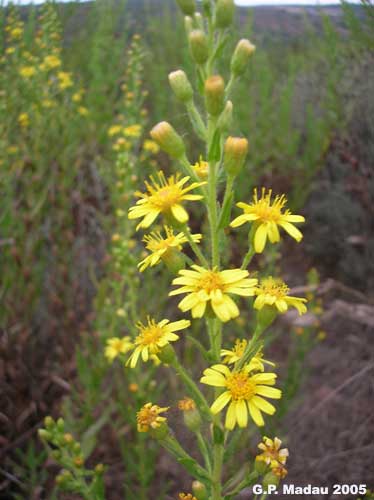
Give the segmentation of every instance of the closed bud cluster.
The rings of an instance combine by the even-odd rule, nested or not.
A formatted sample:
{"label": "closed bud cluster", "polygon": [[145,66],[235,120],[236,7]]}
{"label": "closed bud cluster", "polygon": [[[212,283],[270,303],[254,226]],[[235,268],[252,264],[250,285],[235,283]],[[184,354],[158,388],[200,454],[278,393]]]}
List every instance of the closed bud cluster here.
{"label": "closed bud cluster", "polygon": [[185,153],[185,146],[183,140],[175,130],[169,123],[164,121],[159,123],[151,130],[150,134],[153,140],[166,152],[172,157],[178,159],[182,157]]}
{"label": "closed bud cluster", "polygon": [[195,0],[176,0],[183,14],[188,15],[190,16],[194,14],[195,10]]}
{"label": "closed bud cluster", "polygon": [[227,174],[233,176],[237,176],[240,172],[245,162],[248,151],[248,141],[244,138],[228,137],[225,144],[224,151],[224,167]]}
{"label": "closed bud cluster", "polygon": [[235,12],[235,7],[234,0],[218,0],[216,8],[216,24],[217,28],[224,29],[228,27],[232,24]]}
{"label": "closed bud cluster", "polygon": [[238,42],[231,60],[231,70],[232,74],[236,77],[241,76],[245,71],[247,67],[249,60],[251,56],[255,51],[255,47],[248,39],[243,39]]}
{"label": "closed bud cluster", "polygon": [[200,414],[198,410],[194,401],[190,398],[186,398],[178,402],[178,408],[183,412],[184,422],[187,428],[194,432],[198,431],[200,429],[202,422]]}
{"label": "closed bud cluster", "polygon": [[202,30],[194,30],[189,33],[189,42],[192,56],[195,61],[199,64],[204,64],[208,60],[209,56],[209,47],[207,38],[205,34]]}
{"label": "closed bud cluster", "polygon": [[181,101],[186,103],[191,101],[193,96],[193,90],[191,85],[185,72],[181,70],[177,70],[169,74],[169,82],[172,89],[176,97]]}
{"label": "closed bud cluster", "polygon": [[216,75],[208,78],[205,83],[205,101],[207,110],[212,116],[216,116],[220,115],[223,110],[224,106],[225,84],[223,79],[220,75]]}

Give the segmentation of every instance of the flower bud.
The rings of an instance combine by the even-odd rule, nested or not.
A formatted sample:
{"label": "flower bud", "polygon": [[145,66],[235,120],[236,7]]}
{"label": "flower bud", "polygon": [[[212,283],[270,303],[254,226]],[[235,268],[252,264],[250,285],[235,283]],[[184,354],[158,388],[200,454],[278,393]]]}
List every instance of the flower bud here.
{"label": "flower bud", "polygon": [[199,64],[204,64],[208,60],[209,56],[209,49],[208,42],[207,38],[205,34],[202,30],[194,30],[189,33],[189,42],[192,56],[195,61]]}
{"label": "flower bud", "polygon": [[196,403],[190,398],[186,398],[178,402],[178,406],[181,411],[183,411],[184,422],[187,428],[194,432],[198,431],[201,427],[202,421],[199,411],[196,407]]}
{"label": "flower bud", "polygon": [[237,176],[240,172],[245,162],[248,151],[248,141],[244,138],[228,137],[225,144],[224,151],[224,167],[228,175]]}
{"label": "flower bud", "polygon": [[150,436],[155,439],[159,440],[163,440],[164,439],[168,436],[169,432],[169,428],[166,422],[162,422],[157,428],[151,428],[149,431]]}
{"label": "flower bud", "polygon": [[60,417],[57,421],[57,427],[59,431],[63,431],[64,429],[65,424],[63,418]]}
{"label": "flower bud", "polygon": [[279,477],[274,474],[273,472],[270,472],[266,474],[263,479],[263,485],[264,489],[267,489],[270,485],[277,486],[278,486],[279,482]]}
{"label": "flower bud", "polygon": [[160,359],[162,363],[167,364],[168,364],[172,363],[175,358],[175,352],[173,348],[170,344],[168,344],[160,350],[161,351],[157,353],[158,358]]}
{"label": "flower bud", "polygon": [[183,14],[188,15],[190,16],[194,14],[195,10],[195,1],[193,0],[176,0]]}
{"label": "flower bud", "polygon": [[247,68],[248,62],[251,56],[255,52],[255,47],[248,39],[243,39],[238,42],[231,60],[231,71],[234,76],[237,77],[243,74]]}
{"label": "flower bud", "polygon": [[43,440],[48,441],[50,440],[52,436],[51,433],[44,429],[39,429],[38,432],[39,438]]}
{"label": "flower bud", "polygon": [[255,471],[262,475],[263,474],[269,469],[269,467],[264,460],[260,460],[257,458],[256,458],[254,466]]}
{"label": "flower bud", "polygon": [[192,490],[197,500],[208,500],[208,494],[207,489],[205,485],[199,481],[195,480],[192,484]]}
{"label": "flower bud", "polygon": [[208,78],[205,82],[205,100],[207,111],[213,116],[218,116],[223,110],[224,106],[225,84],[223,79],[220,75],[216,75]]}
{"label": "flower bud", "polygon": [[174,93],[179,100],[183,102],[188,102],[192,100],[193,94],[193,90],[191,85],[185,72],[181,70],[177,70],[169,74],[169,82],[172,89]]}
{"label": "flower bud", "polygon": [[218,127],[220,131],[224,133],[229,131],[232,125],[233,117],[233,105],[231,101],[229,99],[226,104],[224,109],[218,121],[217,126]]}
{"label": "flower bud", "polygon": [[216,7],[216,24],[217,28],[225,29],[232,24],[234,16],[235,11],[235,7],[234,0],[218,0]]}
{"label": "flower bud", "polygon": [[185,16],[184,21],[185,30],[188,35],[189,35],[192,30],[193,32],[193,19],[189,16]]}
{"label": "flower bud", "polygon": [[164,121],[159,123],[151,130],[150,134],[152,138],[160,147],[172,157],[177,159],[182,157],[185,153],[185,146],[182,139],[172,126],[167,122]]}
{"label": "flower bud", "polygon": [[194,16],[195,25],[197,26],[197,29],[204,30],[204,21],[202,15],[198,12],[196,12]]}
{"label": "flower bud", "polygon": [[52,417],[50,416],[46,416],[44,420],[44,424],[47,429],[52,429],[55,424],[55,423]]}

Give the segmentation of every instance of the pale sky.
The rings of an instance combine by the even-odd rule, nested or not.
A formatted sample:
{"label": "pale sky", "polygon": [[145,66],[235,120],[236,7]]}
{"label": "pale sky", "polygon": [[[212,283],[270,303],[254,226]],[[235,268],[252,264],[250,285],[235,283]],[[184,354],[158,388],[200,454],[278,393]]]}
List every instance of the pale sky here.
{"label": "pale sky", "polygon": [[[284,5],[288,4],[295,5],[325,5],[340,4],[340,0],[235,0],[236,4],[239,6],[267,5]],[[44,3],[45,0],[13,0],[13,3],[23,5],[31,3],[38,4]],[[10,0],[3,0],[3,2],[0,0],[0,4],[6,5]],[[354,3],[359,3],[359,0],[350,0]],[[58,0],[63,2],[68,0]],[[82,2],[89,0],[80,0]]]}

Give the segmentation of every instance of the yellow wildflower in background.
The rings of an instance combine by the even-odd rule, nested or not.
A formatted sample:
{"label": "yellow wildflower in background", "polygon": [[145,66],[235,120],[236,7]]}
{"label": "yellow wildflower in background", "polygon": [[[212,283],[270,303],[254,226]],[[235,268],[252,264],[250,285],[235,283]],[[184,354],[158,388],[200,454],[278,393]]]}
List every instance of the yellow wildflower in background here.
{"label": "yellow wildflower in background", "polygon": [[[247,339],[237,339],[234,346],[233,346],[232,350],[222,349],[220,354],[223,358],[223,363],[228,364],[233,364],[240,360],[242,357],[248,344]],[[273,367],[275,366],[275,363],[263,359],[263,354],[261,348],[250,361],[249,366],[249,372],[259,371],[264,372],[265,366],[263,365],[267,364]]]}
{"label": "yellow wildflower in background", "polygon": [[79,106],[77,110],[80,115],[83,116],[87,116],[89,114],[89,110],[85,107],[83,106]]}
{"label": "yellow wildflower in background", "polygon": [[108,339],[106,343],[105,353],[105,357],[111,362],[117,357],[121,354],[125,354],[134,347],[129,336],[126,336],[122,338],[115,337]]}
{"label": "yellow wildflower in background", "polygon": [[148,317],[146,326],[139,322],[136,326],[139,331],[139,335],[135,338],[133,346],[134,350],[127,363],[131,368],[135,367],[141,354],[143,362],[147,362],[150,355],[157,355],[166,345],[179,339],[179,336],[174,333],[175,332],[190,327],[190,321],[186,320],[182,320],[170,323],[168,319],[164,319],[157,324],[155,320]]}
{"label": "yellow wildflower in background", "polygon": [[136,138],[140,137],[141,133],[142,133],[142,129],[141,125],[137,124],[126,127],[124,127],[122,131],[125,136],[127,137],[131,137]]}
{"label": "yellow wildflower in background", "polygon": [[12,29],[9,34],[12,39],[19,39],[21,38],[23,34],[23,30],[22,27],[16,27]]}
{"label": "yellow wildflower in background", "polygon": [[160,427],[164,423],[168,420],[166,418],[159,415],[168,411],[169,407],[160,407],[151,403],[146,403],[140,410],[137,414],[137,426],[138,432],[147,432],[151,429],[156,429]]}
{"label": "yellow wildflower in background", "polygon": [[183,493],[179,493],[179,500],[197,500],[197,498],[193,495],[190,493],[187,494]]}
{"label": "yellow wildflower in background", "polygon": [[29,116],[28,113],[21,113],[18,118],[18,122],[19,124],[22,128],[26,128],[29,126],[30,122]]}
{"label": "yellow wildflower in background", "polygon": [[195,171],[198,177],[202,179],[206,179],[208,177],[209,171],[209,164],[208,162],[203,160],[201,156],[199,160],[199,161],[195,163],[192,167]]}
{"label": "yellow wildflower in background", "polygon": [[35,67],[31,66],[24,66],[19,69],[19,73],[21,77],[26,78],[24,79],[30,78],[36,74],[36,70]]}
{"label": "yellow wildflower in background", "polygon": [[54,55],[49,55],[45,56],[42,63],[40,67],[41,67],[42,70],[48,70],[57,68],[61,66],[61,60],[58,56]]}
{"label": "yellow wildflower in background", "polygon": [[263,462],[270,467],[273,473],[283,478],[286,476],[287,472],[286,468],[284,466],[289,456],[289,451],[285,448],[281,449],[281,445],[282,443],[280,439],[276,437],[273,440],[265,436],[264,435],[263,440],[257,447],[263,452],[256,456],[256,462]]}
{"label": "yellow wildflower in background", "polygon": [[[138,264],[140,272],[143,272],[148,266],[152,267],[159,263],[161,259],[165,259],[173,249],[181,251],[182,245],[188,241],[183,233],[174,234],[173,229],[167,226],[164,226],[165,237],[162,236],[160,231],[151,233],[143,238],[143,240],[146,244],[146,248],[151,252],[147,257]],[[194,242],[199,243],[202,237],[202,234],[195,234],[191,236]]]}
{"label": "yellow wildflower in background", "polygon": [[128,151],[130,150],[132,146],[131,142],[124,138],[125,137],[121,137],[119,138],[118,138],[113,146],[113,150],[119,152]]}
{"label": "yellow wildflower in background", "polygon": [[292,223],[300,223],[305,221],[304,217],[299,215],[294,215],[288,210],[282,212],[287,202],[287,198],[283,195],[277,196],[272,200],[272,192],[271,188],[266,194],[266,189],[262,188],[261,198],[258,197],[257,189],[254,190],[253,202],[249,204],[241,202],[236,205],[243,210],[244,213],[233,220],[230,225],[232,227],[237,227],[242,225],[247,222],[253,222],[255,225],[253,242],[256,253],[260,253],[264,250],[268,237],[271,243],[275,243],[280,241],[280,236],[278,226],[280,226],[298,242],[303,238],[302,234]]}
{"label": "yellow wildflower in background", "polygon": [[226,365],[218,364],[205,370],[201,379],[202,383],[215,387],[221,387],[226,389],[215,401],[211,407],[212,414],[218,414],[228,403],[229,405],[226,415],[225,426],[228,430],[233,430],[237,423],[242,429],[248,425],[248,412],[255,423],[259,426],[264,426],[264,420],[261,412],[271,415],[276,411],[274,406],[263,398],[280,399],[282,392],[278,389],[270,386],[274,386],[277,375],[274,373],[261,373],[250,375],[250,365],[246,365],[241,371],[231,371]]}
{"label": "yellow wildflower in background", "polygon": [[70,87],[74,85],[73,84],[71,73],[60,71],[62,72],[58,72],[57,77],[59,81],[59,87],[61,90],[65,90],[65,89]]}
{"label": "yellow wildflower in background", "polygon": [[18,152],[19,148],[15,145],[11,145],[6,148],[6,152],[11,155],[16,154]]}
{"label": "yellow wildflower in background", "polygon": [[288,295],[290,289],[280,278],[276,279],[270,276],[262,280],[255,289],[256,298],[254,304],[254,308],[259,310],[266,306],[275,306],[280,313],[283,313],[287,311],[289,307],[295,307],[301,315],[307,312],[307,309],[304,303],[308,301],[304,298],[294,297]]}
{"label": "yellow wildflower in background", "polygon": [[180,179],[180,175],[172,175],[166,179],[164,173],[160,170],[157,181],[152,175],[150,178],[151,182],[145,182],[148,193],[135,192],[135,196],[142,198],[137,201],[135,206],[129,208],[129,219],[144,218],[138,225],[136,229],[149,227],[156,219],[160,214],[171,215],[180,223],[186,223],[189,218],[188,214],[181,204],[184,201],[197,201],[204,197],[200,195],[188,194],[190,191],[205,184],[205,182],[195,182],[186,187],[183,186],[190,180],[189,175]]}
{"label": "yellow wildflower in background", "polygon": [[187,294],[185,298],[179,303],[179,308],[184,312],[191,310],[192,318],[201,318],[204,314],[206,310],[206,306],[210,304],[215,314],[222,322],[226,322],[240,315],[239,310],[235,303],[228,294],[234,294],[242,296],[254,296],[254,288],[257,283],[257,279],[248,279],[249,274],[247,270],[235,269],[221,271],[206,269],[197,265],[192,265],[192,269],[179,271],[180,277],[174,279],[172,283],[175,285],[182,285],[182,287],[172,291],[169,295]]}
{"label": "yellow wildflower in background", "polygon": [[157,154],[160,150],[160,148],[156,142],[152,140],[146,139],[143,144],[143,150],[152,154]]}
{"label": "yellow wildflower in background", "polygon": [[122,126],[117,124],[118,125],[112,125],[108,130],[108,136],[111,137],[116,136],[114,135],[119,135],[122,131]]}

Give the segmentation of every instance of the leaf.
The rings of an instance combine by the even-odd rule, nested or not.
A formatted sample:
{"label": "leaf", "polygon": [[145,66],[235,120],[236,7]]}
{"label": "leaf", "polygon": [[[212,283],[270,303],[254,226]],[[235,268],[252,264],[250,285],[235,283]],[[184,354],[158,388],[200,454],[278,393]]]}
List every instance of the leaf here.
{"label": "leaf", "polygon": [[218,229],[223,229],[229,225],[231,216],[231,212],[234,199],[234,194],[232,191],[229,196],[226,199],[222,208],[218,224]]}

